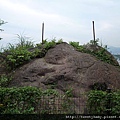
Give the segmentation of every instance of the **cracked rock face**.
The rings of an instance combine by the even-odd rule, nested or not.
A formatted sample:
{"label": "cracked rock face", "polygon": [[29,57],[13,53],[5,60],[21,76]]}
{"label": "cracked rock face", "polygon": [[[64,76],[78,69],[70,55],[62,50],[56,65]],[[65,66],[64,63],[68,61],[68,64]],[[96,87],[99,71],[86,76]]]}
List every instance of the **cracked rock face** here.
{"label": "cracked rock face", "polygon": [[[16,70],[14,77],[9,86],[9,87],[14,86],[34,86],[39,87],[44,89],[48,88],[52,85],[54,85],[54,89],[58,90],[60,92],[64,92],[69,89],[71,88],[73,89],[73,93],[74,99],[76,106],[78,106],[78,103],[77,98],[82,94],[90,90],[90,86],[95,84],[96,83],[105,83],[108,88],[115,89],[120,88],[120,69],[113,66],[109,64],[103,62],[99,60],[93,56],[89,54],[79,52],[75,50],[72,46],[67,44],[68,43],[62,43],[57,45],[53,48],[49,50],[48,51],[44,58],[38,58],[36,59]],[[81,101],[85,101],[82,98]]]}

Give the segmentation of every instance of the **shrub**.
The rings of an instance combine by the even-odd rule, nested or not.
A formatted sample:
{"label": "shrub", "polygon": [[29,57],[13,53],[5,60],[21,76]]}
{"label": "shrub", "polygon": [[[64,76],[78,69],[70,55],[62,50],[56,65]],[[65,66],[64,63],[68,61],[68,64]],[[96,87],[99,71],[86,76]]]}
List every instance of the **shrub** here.
{"label": "shrub", "polygon": [[79,46],[79,42],[71,42],[73,41],[70,42],[68,43],[77,49]]}
{"label": "shrub", "polygon": [[105,102],[106,92],[94,90],[92,92],[91,90],[89,94],[88,95],[88,100],[87,104],[88,110],[90,114],[103,114],[104,113],[106,109]]}
{"label": "shrub", "polygon": [[41,94],[41,90],[33,87],[22,87],[20,88],[0,88],[0,98],[1,98],[0,102],[1,106],[0,113],[7,114],[13,114],[28,113],[35,113],[35,105],[36,105],[38,100],[41,96],[42,92]]}
{"label": "shrub", "polygon": [[26,49],[16,49],[13,51],[8,55],[7,56],[6,58],[7,68],[11,70],[14,69],[23,64],[30,60],[32,57],[32,53],[30,52]]}
{"label": "shrub", "polygon": [[9,43],[8,47],[5,49],[4,48],[3,56],[6,56],[5,60],[5,64],[8,70],[12,70],[23,64],[27,62],[32,58],[34,57],[34,53],[33,55],[32,52],[28,51],[29,48],[33,48],[34,46],[33,42],[27,40],[30,38],[28,38],[24,36],[25,37],[18,35],[17,34],[19,42],[19,43],[15,45]]}
{"label": "shrub", "polygon": [[103,91],[97,90],[99,91],[95,90],[91,90],[93,91],[90,91],[88,95],[88,99],[87,103],[88,109],[90,114],[107,114],[108,109],[108,105],[110,108],[110,114],[114,114],[119,115],[120,113],[120,90],[112,92]]}
{"label": "shrub", "polygon": [[53,40],[49,42],[45,42],[44,47],[45,50],[49,50],[51,48],[55,47],[56,43],[54,38]]}
{"label": "shrub", "polygon": [[105,48],[101,48],[100,50],[96,52],[96,51],[91,52],[91,54],[95,56],[102,61],[103,61],[110,64],[115,65],[116,65],[109,54],[107,54],[107,52]]}
{"label": "shrub", "polygon": [[[70,107],[69,101],[67,97],[64,96],[64,99],[59,95],[57,91],[52,89],[42,90],[38,88],[34,87],[25,87],[15,88],[17,87],[10,88],[6,88],[0,87],[0,113],[5,114],[33,114],[37,113],[38,114],[45,113],[49,114],[50,113],[54,114],[53,113],[59,114],[57,113],[65,111],[66,113],[70,111],[69,107]],[[60,99],[59,103],[61,100],[66,100],[60,103],[62,104],[57,105],[55,101],[59,99]],[[60,107],[61,111],[57,108]],[[64,106],[68,106],[66,107],[64,109]],[[57,99],[55,99],[56,97]],[[61,108],[60,106],[61,105]]]}

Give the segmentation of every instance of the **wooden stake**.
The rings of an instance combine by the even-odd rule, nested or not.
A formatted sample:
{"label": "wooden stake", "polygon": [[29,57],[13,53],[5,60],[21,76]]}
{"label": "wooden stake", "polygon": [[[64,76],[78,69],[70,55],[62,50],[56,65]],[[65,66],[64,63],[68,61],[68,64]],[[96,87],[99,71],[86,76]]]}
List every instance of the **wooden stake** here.
{"label": "wooden stake", "polygon": [[44,21],[42,24],[42,42],[43,44],[44,36]]}
{"label": "wooden stake", "polygon": [[94,45],[95,43],[95,30],[94,25],[94,21],[92,21],[93,25],[93,35]]}

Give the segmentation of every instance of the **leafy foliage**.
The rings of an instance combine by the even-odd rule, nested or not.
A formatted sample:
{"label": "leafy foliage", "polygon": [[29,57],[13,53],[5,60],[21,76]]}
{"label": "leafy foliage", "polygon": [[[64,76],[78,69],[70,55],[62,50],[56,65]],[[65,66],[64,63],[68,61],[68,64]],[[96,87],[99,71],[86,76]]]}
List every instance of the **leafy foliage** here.
{"label": "leafy foliage", "polygon": [[75,42],[71,41],[70,43],[69,41],[69,44],[76,48],[80,47],[79,46],[79,42]]}
{"label": "leafy foliage", "polygon": [[101,45],[101,48],[98,44],[99,39],[94,40],[96,41],[91,40],[90,43],[87,43],[94,46],[95,47],[99,47],[99,50],[95,50],[91,51],[88,49],[83,45],[79,45],[79,42],[69,42],[69,44],[73,46],[75,48],[76,48],[77,51],[86,53],[90,54],[94,56],[100,60],[113,65],[116,65],[113,60],[111,56],[108,54],[107,53],[107,46],[103,47]]}
{"label": "leafy foliage", "polygon": [[44,42],[36,45],[38,46],[36,46],[32,43],[34,42],[28,41],[28,38],[24,36],[25,37],[18,35],[17,34],[19,42],[19,43],[15,45],[9,44],[9,45],[6,50],[5,48],[4,51],[3,56],[4,54],[6,55],[5,60],[5,65],[7,66],[8,70],[12,70],[15,69],[21,65],[22,65],[34,58],[39,57],[40,57],[40,58],[45,56],[45,55],[49,49],[55,47],[56,44],[58,44],[62,43],[62,39],[58,40],[58,41],[57,43],[55,39],[54,39],[49,42],[46,40],[42,41]]}
{"label": "leafy foliage", "polygon": [[[0,19],[0,26],[7,23],[8,22],[4,22],[4,21]],[[0,31],[5,31],[2,29],[0,29]],[[2,39],[1,37],[0,40]]]}
{"label": "leafy foliage", "polygon": [[88,109],[90,114],[107,114],[108,109],[108,105],[110,108],[110,113],[113,114],[120,114],[120,90],[118,91],[111,92],[109,93],[105,91],[101,91],[93,90],[89,92],[88,97],[88,103],[87,101]]}
{"label": "leafy foliage", "polygon": [[12,78],[11,76],[1,75],[0,78],[0,87],[7,87]]}
{"label": "leafy foliage", "polygon": [[88,109],[90,114],[103,114],[105,110],[106,106],[105,105],[105,101],[104,100],[106,96],[106,92],[100,91],[91,91],[88,96]]}
{"label": "leafy foliage", "polygon": [[71,87],[70,89],[68,89],[65,93],[67,97],[73,97],[73,92],[72,94],[73,90]]}
{"label": "leafy foliage", "polygon": [[[55,100],[61,99],[59,97],[59,96],[58,92],[52,89],[42,90],[38,88],[34,87],[25,87],[15,88],[17,87],[11,88],[6,88],[0,87],[0,113],[5,114],[26,114],[43,113],[55,113],[59,112],[57,109],[58,105]],[[68,101],[68,98],[64,96],[64,100],[66,100],[61,103],[61,111],[68,112],[70,111],[69,107],[70,105]],[[64,106],[67,106],[65,109]],[[56,98],[58,99],[55,99]]]}
{"label": "leafy foliage", "polygon": [[75,48],[76,48],[77,51],[82,52],[88,53],[89,51],[86,49],[85,48],[83,45],[79,45],[79,42],[75,42],[72,41],[68,43],[73,46]]}
{"label": "leafy foliage", "polygon": [[[0,19],[0,26],[7,23],[8,22],[4,22],[6,21]],[[0,28],[0,30],[1,30],[1,29]],[[2,31],[3,31],[3,30],[2,29]]]}
{"label": "leafy foliage", "polygon": [[7,64],[9,69],[13,69],[25,63],[31,59],[32,55],[28,50],[24,49],[16,49],[14,52],[13,50],[9,56],[8,54],[6,58],[6,62]]}
{"label": "leafy foliage", "polygon": [[0,96],[1,100],[0,102],[1,106],[1,110],[0,112],[5,114],[9,114],[13,113],[11,114],[27,113],[35,113],[35,107],[34,107],[36,104],[38,100],[41,96],[41,91],[39,89],[31,87],[25,87],[21,88],[0,88]]}
{"label": "leafy foliage", "polygon": [[42,42],[44,43],[37,44],[37,48],[36,46],[34,53],[35,55],[33,56],[38,57],[44,57],[47,52],[50,48],[52,48],[56,47],[54,46],[63,42],[63,40],[61,39],[56,42],[56,41],[55,37],[53,40],[49,41],[47,41],[47,39]]}

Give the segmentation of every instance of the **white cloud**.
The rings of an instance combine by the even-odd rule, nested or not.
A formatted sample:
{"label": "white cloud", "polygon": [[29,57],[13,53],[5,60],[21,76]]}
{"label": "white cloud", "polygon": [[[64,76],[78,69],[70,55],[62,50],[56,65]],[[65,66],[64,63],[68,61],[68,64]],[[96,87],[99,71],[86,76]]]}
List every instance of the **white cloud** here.
{"label": "white cloud", "polygon": [[8,13],[10,10],[10,13],[8,17],[8,19],[11,15],[11,21],[9,21],[19,26],[21,25],[23,26],[36,28],[37,26],[41,25],[41,24],[44,20],[48,26],[57,25],[62,25],[68,23],[66,24],[70,23],[70,20],[66,17],[56,14],[51,13],[50,15],[50,13],[46,13],[41,11],[36,11],[33,9],[28,7],[28,6],[18,3],[20,4],[16,3],[13,3],[7,0],[3,0],[5,1],[2,1],[1,5],[7,9],[8,9]]}
{"label": "white cloud", "polygon": [[98,28],[97,28],[99,32],[110,31],[114,28],[112,27],[114,27],[112,23],[109,22],[111,21],[100,21],[98,24]]}
{"label": "white cloud", "polygon": [[[45,24],[45,38],[49,38],[53,37],[62,38],[66,41],[72,41],[70,40],[80,41],[80,43],[85,43],[89,41],[92,37],[92,20],[96,21],[95,22],[96,36],[97,37],[103,38],[103,40],[109,39],[109,44],[118,45],[120,45],[117,41],[113,43],[112,39],[113,41],[114,34],[119,40],[120,36],[117,31],[115,30],[120,31],[119,24],[120,26],[120,19],[119,12],[120,12],[119,8],[120,2],[112,0],[65,0],[60,0],[62,1],[54,0],[51,1],[49,0],[0,0],[0,10],[1,18],[9,23],[5,25],[3,25],[6,33],[7,32],[9,33],[7,34],[12,34],[13,36],[20,33],[24,31],[28,33],[27,34],[36,39],[41,39],[41,25],[44,20]],[[10,38],[4,36],[6,40]],[[113,34],[111,38],[111,33]]]}

